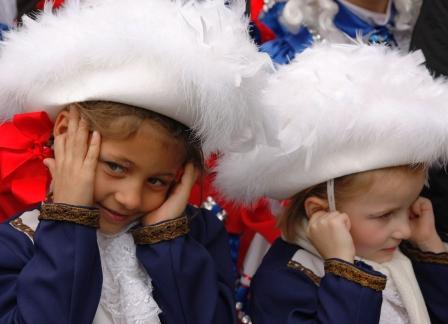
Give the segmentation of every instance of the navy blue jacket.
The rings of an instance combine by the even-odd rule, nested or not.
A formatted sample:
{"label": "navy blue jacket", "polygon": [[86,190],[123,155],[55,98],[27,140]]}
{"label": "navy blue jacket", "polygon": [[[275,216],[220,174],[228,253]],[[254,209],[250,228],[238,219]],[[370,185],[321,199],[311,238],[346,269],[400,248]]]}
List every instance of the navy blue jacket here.
{"label": "navy blue jacket", "polygon": [[[17,217],[13,227],[9,221],[0,225],[0,323],[52,324],[83,324],[92,323],[100,300],[102,283],[102,273],[96,235],[96,229],[74,223],[42,220],[34,233],[17,229],[22,227]],[[162,311],[160,318],[162,323],[177,324],[187,323],[192,324],[235,323],[231,262],[226,233],[222,224],[212,213],[188,206],[186,211],[189,221],[190,233],[168,241],[137,246],[137,257],[152,279],[154,298]],[[26,233],[33,235],[32,241]]]}
{"label": "navy blue jacket", "polygon": [[[291,258],[300,247],[278,239],[271,247],[254,277],[251,284],[252,294],[250,309],[253,322],[257,324],[264,324],[331,323],[370,324],[379,323],[382,301],[382,294],[381,289],[375,289],[331,272],[327,271],[322,279],[314,275],[310,270],[290,262]],[[432,323],[448,323],[448,253],[438,254],[426,253],[410,249],[403,252],[411,258],[415,273],[426,303]],[[384,276],[363,262],[356,261],[354,266],[341,260],[334,259],[334,263],[339,263],[344,268],[353,271],[369,281],[381,281]]]}

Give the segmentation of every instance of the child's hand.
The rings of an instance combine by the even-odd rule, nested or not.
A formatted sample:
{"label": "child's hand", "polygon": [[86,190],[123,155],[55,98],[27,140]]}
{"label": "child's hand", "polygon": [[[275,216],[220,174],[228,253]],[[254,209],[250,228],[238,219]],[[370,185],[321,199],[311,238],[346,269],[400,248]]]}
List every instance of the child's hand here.
{"label": "child's hand", "polygon": [[175,186],[166,201],[157,209],[144,216],[142,219],[142,225],[152,225],[164,221],[170,220],[179,217],[185,211],[192,188],[199,174],[199,172],[191,162],[185,165],[185,169],[180,181]]}
{"label": "child's hand", "polygon": [[341,259],[351,263],[354,263],[355,251],[353,240],[349,231],[351,226],[349,218],[347,214],[337,212],[330,212],[320,211],[315,213],[310,217],[307,232],[310,240],[324,259],[335,258]]}
{"label": "child's hand", "polygon": [[100,148],[100,136],[98,132],[94,132],[89,141],[89,131],[87,122],[79,116],[79,112],[75,109],[70,109],[68,116],[68,125],[65,133],[55,136],[54,145],[55,159],[45,159],[44,163],[49,169],[52,177],[53,195],[53,202],[81,206],[92,206],[94,202],[93,198],[95,174]]}
{"label": "child's hand", "polygon": [[436,253],[446,252],[444,245],[437,232],[435,226],[434,215],[431,202],[428,198],[419,197],[413,204],[411,207],[410,223],[411,229],[411,236],[409,240],[413,245],[424,251]]}

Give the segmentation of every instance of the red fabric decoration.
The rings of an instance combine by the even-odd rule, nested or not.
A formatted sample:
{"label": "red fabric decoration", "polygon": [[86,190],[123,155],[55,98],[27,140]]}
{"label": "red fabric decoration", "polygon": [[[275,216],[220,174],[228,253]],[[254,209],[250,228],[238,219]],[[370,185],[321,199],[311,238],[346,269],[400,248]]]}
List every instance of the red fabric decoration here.
{"label": "red fabric decoration", "polygon": [[[47,0],[42,0],[38,2],[36,6],[36,9],[42,10],[44,9],[44,5],[46,1]],[[63,4],[64,0],[54,0],[53,3],[53,8],[58,8]]]}
{"label": "red fabric decoration", "polygon": [[48,116],[45,112],[35,112],[31,113],[15,115],[12,120],[0,125],[0,220],[3,220],[44,200],[51,178],[48,170],[42,162],[45,158],[53,157],[53,153],[50,147],[45,146],[48,142],[52,133],[53,125]]}
{"label": "red fabric decoration", "polygon": [[[255,233],[260,233],[268,242],[272,243],[281,235],[280,231],[276,226],[276,217],[272,215],[269,203],[266,199],[262,199],[255,203],[252,207],[240,206],[226,200],[221,197],[218,191],[213,187],[213,181],[216,173],[211,173],[204,179],[202,183],[198,181],[193,188],[190,198],[190,203],[200,206],[203,200],[210,196],[227,212],[227,218],[225,222],[225,226],[228,233],[241,235],[240,242],[240,246],[237,266],[240,267],[243,261],[250,244]],[[217,156],[213,155],[207,162],[207,168],[213,168],[217,163]]]}
{"label": "red fabric decoration", "polygon": [[251,0],[250,3],[250,15],[251,19],[259,30],[262,43],[275,39],[276,36],[275,36],[274,32],[265,25],[259,20],[259,17],[261,13],[263,8],[264,2],[263,0]]}

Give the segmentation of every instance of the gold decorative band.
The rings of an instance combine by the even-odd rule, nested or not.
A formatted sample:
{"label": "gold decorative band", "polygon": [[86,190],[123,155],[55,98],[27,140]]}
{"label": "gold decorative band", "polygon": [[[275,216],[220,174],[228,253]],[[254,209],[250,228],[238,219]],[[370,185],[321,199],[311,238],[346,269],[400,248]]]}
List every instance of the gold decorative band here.
{"label": "gold decorative band", "polygon": [[386,283],[386,277],[374,275],[368,273],[352,265],[336,259],[326,259],[324,265],[325,271],[346,279],[356,283],[364,287],[370,288],[376,291],[381,291],[385,289]]}
{"label": "gold decorative band", "polygon": [[404,243],[400,245],[401,251],[410,259],[413,261],[428,263],[438,264],[443,265],[448,265],[448,253],[444,252],[445,253],[439,253],[425,252],[418,249],[414,248],[408,243]]}
{"label": "gold decorative band", "polygon": [[83,207],[59,203],[46,203],[42,205],[40,216],[39,215],[39,220],[47,220],[69,222],[87,226],[97,228],[99,227],[99,210],[96,208],[87,207]]}
{"label": "gold decorative band", "polygon": [[174,239],[181,236],[186,235],[189,231],[188,220],[186,216],[181,216],[181,217],[154,225],[148,226],[139,227],[131,231],[134,238],[134,242],[140,245],[149,244],[153,244]]}
{"label": "gold decorative band", "polygon": [[287,267],[293,269],[297,271],[303,272],[312,282],[318,286],[320,285],[320,280],[322,279],[318,276],[311,270],[307,268],[300,263],[292,260],[290,260],[287,265]]}
{"label": "gold decorative band", "polygon": [[20,231],[24,233],[32,240],[34,236],[34,230],[30,228],[30,227],[23,223],[22,219],[19,217],[9,222],[11,226],[13,226],[15,229]]}

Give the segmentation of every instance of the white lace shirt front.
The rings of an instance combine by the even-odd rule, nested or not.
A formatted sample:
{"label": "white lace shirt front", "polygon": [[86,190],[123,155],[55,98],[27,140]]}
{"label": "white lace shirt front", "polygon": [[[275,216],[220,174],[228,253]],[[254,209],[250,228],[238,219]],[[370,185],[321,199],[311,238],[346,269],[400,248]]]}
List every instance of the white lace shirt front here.
{"label": "white lace shirt front", "polygon": [[97,239],[101,260],[103,280],[100,302],[94,319],[93,324],[161,324],[158,315],[161,311],[152,296],[152,288],[151,279],[138,260],[136,256],[136,247],[132,235],[126,231],[112,235],[108,235],[97,231]]}

